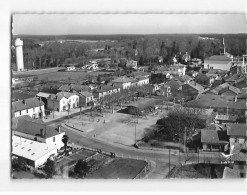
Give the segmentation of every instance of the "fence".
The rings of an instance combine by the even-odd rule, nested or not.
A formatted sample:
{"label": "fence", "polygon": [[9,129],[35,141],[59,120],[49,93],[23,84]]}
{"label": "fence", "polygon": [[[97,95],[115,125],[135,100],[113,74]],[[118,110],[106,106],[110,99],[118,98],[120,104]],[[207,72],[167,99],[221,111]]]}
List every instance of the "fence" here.
{"label": "fence", "polygon": [[149,162],[147,162],[147,165],[140,171],[141,172],[137,174],[133,179],[140,179],[145,177],[147,172],[150,171],[151,167],[151,163]]}

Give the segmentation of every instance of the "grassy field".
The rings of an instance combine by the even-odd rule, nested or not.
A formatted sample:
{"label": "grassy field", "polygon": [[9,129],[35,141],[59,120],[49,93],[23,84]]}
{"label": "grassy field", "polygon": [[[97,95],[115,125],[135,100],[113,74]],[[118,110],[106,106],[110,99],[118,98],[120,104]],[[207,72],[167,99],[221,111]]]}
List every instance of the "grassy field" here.
{"label": "grassy field", "polygon": [[114,159],[112,162],[98,169],[91,174],[90,174],[85,178],[88,179],[132,179],[136,177],[144,168],[147,164],[146,162],[142,160],[126,159]]}
{"label": "grassy field", "polygon": [[99,74],[103,74],[108,73],[110,72],[99,71],[95,72],[57,72],[58,68],[51,68],[53,69],[38,70],[25,72],[14,74],[13,77],[22,77],[33,76],[37,76],[38,78],[38,80],[59,81],[64,80],[70,80],[68,79],[75,80],[84,80],[90,78],[88,77],[92,77],[96,78]]}

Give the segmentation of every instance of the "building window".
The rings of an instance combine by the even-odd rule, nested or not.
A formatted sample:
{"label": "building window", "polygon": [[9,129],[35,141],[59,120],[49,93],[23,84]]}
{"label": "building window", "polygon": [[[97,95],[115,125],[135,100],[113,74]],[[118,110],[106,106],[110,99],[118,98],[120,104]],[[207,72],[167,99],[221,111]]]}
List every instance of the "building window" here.
{"label": "building window", "polygon": [[35,108],[33,108],[33,112],[35,112]]}
{"label": "building window", "polygon": [[26,113],[28,113],[28,109],[27,108]]}
{"label": "building window", "polygon": [[53,142],[55,142],[55,137],[53,137]]}
{"label": "building window", "polygon": [[21,115],[21,111],[19,111],[19,115]]}
{"label": "building window", "polygon": [[235,143],[238,143],[239,142],[239,138],[235,138]]}

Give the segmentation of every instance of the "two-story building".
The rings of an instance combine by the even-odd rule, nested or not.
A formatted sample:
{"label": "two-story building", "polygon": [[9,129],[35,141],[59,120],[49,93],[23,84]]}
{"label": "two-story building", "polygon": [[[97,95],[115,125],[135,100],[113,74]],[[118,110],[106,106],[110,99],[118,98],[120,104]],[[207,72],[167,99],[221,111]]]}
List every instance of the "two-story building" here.
{"label": "two-story building", "polygon": [[22,116],[24,115],[28,115],[33,118],[41,118],[45,117],[45,113],[44,102],[40,99],[36,97],[32,98],[30,98],[18,101],[12,102],[12,113],[14,117]]}
{"label": "two-story building", "polygon": [[204,91],[204,88],[199,84],[193,81],[192,82],[184,84],[183,86],[182,84],[182,93],[186,96],[191,96],[195,97],[199,94]]}
{"label": "two-story building", "polygon": [[120,77],[116,79],[115,79],[112,81],[113,85],[113,86],[118,87],[122,89],[127,89],[131,87],[133,79],[125,77]]}
{"label": "two-story building", "polygon": [[55,95],[51,95],[47,100],[47,109],[62,112],[60,111],[65,111],[71,108],[75,108],[79,106],[79,96],[74,93],[66,92],[60,92]]}
{"label": "two-story building", "polygon": [[13,119],[12,127],[13,135],[32,140],[44,143],[51,144],[56,146],[58,150],[62,148],[64,145],[63,141],[62,143],[62,138],[65,134],[65,132],[61,132],[60,127],[59,125],[57,128],[47,125],[42,121],[38,120],[27,119],[26,117],[20,117]]}
{"label": "two-story building", "polygon": [[92,93],[85,91],[86,92],[82,92],[78,93],[79,97],[80,97],[79,100],[80,98],[79,102],[80,106],[86,106],[84,107],[89,106],[90,106],[91,103],[94,102],[94,97]]}
{"label": "two-story building", "polygon": [[247,128],[246,124],[236,123],[230,123],[228,124],[227,125],[227,135],[229,136],[230,140],[230,145],[231,149],[234,144],[238,144],[242,147],[247,147]]}
{"label": "two-story building", "polygon": [[97,88],[92,91],[93,97],[98,100],[105,97],[107,95],[111,95],[111,94],[120,92],[120,87],[118,86],[113,85],[115,84],[110,85],[110,84],[108,85],[101,85],[97,86]]}

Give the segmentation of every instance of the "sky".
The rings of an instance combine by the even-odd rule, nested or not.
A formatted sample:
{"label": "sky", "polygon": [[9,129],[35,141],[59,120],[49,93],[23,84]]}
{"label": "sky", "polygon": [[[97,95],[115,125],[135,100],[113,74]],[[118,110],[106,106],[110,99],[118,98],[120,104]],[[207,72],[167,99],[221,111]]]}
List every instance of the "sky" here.
{"label": "sky", "polygon": [[246,33],[246,18],[244,14],[18,14],[13,15],[12,32],[15,35],[21,34],[44,35],[83,34],[158,34],[181,33]]}

